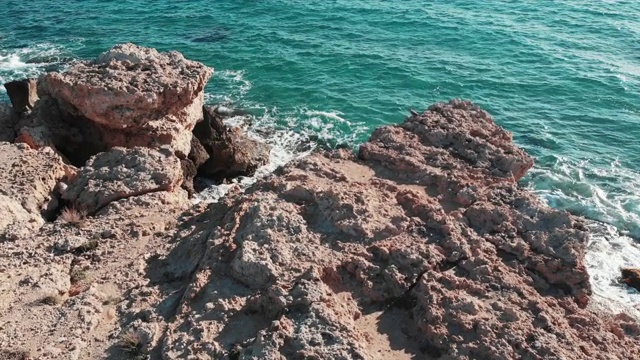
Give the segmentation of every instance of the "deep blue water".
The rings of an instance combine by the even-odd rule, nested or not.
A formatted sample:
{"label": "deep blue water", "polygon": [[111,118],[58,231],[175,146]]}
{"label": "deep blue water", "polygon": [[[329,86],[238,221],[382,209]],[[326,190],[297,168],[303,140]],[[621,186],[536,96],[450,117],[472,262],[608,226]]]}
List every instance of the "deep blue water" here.
{"label": "deep blue water", "polygon": [[165,50],[176,50],[217,69],[207,89],[208,102],[227,102],[252,111],[259,123],[313,135],[332,144],[363,142],[374,127],[401,121],[411,107],[420,110],[434,102],[459,97],[473,100],[493,114],[499,124],[514,132],[515,141],[538,159],[536,167],[525,181],[552,205],[613,224],[620,230],[640,238],[640,1],[547,0],[533,1],[415,1],[335,0],[321,1],[267,0],[259,1],[225,0],[214,1],[138,0],[0,0],[0,82],[38,74],[66,58],[91,58],[119,42],[132,42]]}

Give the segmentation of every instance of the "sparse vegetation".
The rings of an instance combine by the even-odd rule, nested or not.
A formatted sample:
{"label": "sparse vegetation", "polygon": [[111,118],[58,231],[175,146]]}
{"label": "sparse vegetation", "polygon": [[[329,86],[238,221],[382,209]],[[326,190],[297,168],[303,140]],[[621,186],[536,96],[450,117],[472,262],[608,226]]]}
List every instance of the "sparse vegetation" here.
{"label": "sparse vegetation", "polygon": [[70,280],[72,284],[75,284],[87,279],[88,275],[86,271],[78,269],[75,269],[71,271],[70,276]]}
{"label": "sparse vegetation", "polygon": [[59,217],[62,221],[68,224],[73,225],[77,227],[82,227],[86,218],[86,212],[80,209],[72,207],[67,207],[62,210]]}
{"label": "sparse vegetation", "polygon": [[87,252],[97,249],[100,243],[96,240],[89,240],[77,248],[76,247],[75,252],[78,254],[86,253]]}
{"label": "sparse vegetation", "polygon": [[120,302],[122,299],[120,296],[116,295],[107,295],[103,300],[103,305],[114,305]]}
{"label": "sparse vegetation", "polygon": [[41,301],[41,303],[45,305],[56,306],[61,304],[65,301],[63,296],[59,294],[54,294],[56,295],[49,295],[44,297]]}
{"label": "sparse vegetation", "polygon": [[28,351],[20,350],[0,350],[0,359],[7,360],[28,360],[33,359]]}
{"label": "sparse vegetation", "polygon": [[136,358],[143,358],[142,349],[142,340],[137,331],[129,330],[121,335],[118,345],[123,351]]}

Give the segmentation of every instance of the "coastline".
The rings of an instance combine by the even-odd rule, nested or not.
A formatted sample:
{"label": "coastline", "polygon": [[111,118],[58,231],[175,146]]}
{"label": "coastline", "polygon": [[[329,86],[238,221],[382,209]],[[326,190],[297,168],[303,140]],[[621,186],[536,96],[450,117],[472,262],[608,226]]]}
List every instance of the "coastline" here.
{"label": "coastline", "polygon": [[[191,124],[181,129],[163,123],[149,127],[134,115],[150,112],[135,101],[124,102],[134,109],[117,119],[123,124],[140,127],[123,135],[105,127],[113,124],[97,104],[112,102],[120,107],[122,93],[104,95],[104,85],[95,85],[101,98],[95,99],[93,88],[65,89],[65,75],[84,81],[87,69],[80,67],[45,81],[48,93],[29,108],[28,125],[15,132],[26,145],[4,145],[34,173],[53,173],[49,179],[26,177],[17,190],[6,195],[12,202],[3,225],[2,257],[11,259],[2,269],[11,274],[0,314],[9,332],[0,337],[0,350],[17,343],[34,355],[97,358],[122,354],[123,337],[132,336],[139,340],[131,350],[173,358],[202,354],[216,358],[238,356],[267,358],[313,356],[324,358],[447,357],[451,358],[545,356],[558,355],[586,357],[640,355],[636,341],[640,328],[629,316],[601,316],[584,309],[592,292],[584,262],[587,230],[579,218],[551,209],[517,183],[534,162],[487,113],[468,102],[456,101],[434,105],[425,112],[412,115],[402,124],[378,128],[355,156],[344,150],[315,153],[277,170],[244,191],[235,186],[218,204],[191,206],[184,186],[190,164],[205,165],[183,139]],[[221,119],[190,102],[202,98],[202,84],[179,105],[168,110],[163,100],[151,111],[161,121],[208,123],[202,144],[226,151],[228,144],[239,144],[223,162],[255,171],[265,159],[246,165],[253,155],[244,150],[257,147],[236,131],[220,129]],[[85,135],[100,131],[100,152],[66,163],[76,151],[50,122],[38,123],[47,96],[83,124],[96,122],[102,126],[79,131]],[[107,64],[128,82],[140,68],[131,53],[122,61],[117,50]],[[82,332],[54,346],[56,336],[76,327],[100,339],[88,341]],[[83,208],[89,215],[73,221],[59,212],[67,208]],[[386,339],[376,353],[370,353],[371,340]],[[164,71],[167,83],[185,80]],[[159,138],[167,142],[156,147],[148,138]],[[54,319],[58,312],[68,316],[62,324]],[[39,195],[20,193],[24,188],[39,190]],[[3,158],[6,172],[16,163]],[[43,345],[32,342],[38,335],[45,339]],[[44,296],[54,304],[40,304]],[[189,68],[201,68],[183,59]],[[41,166],[54,163],[54,171]],[[10,319],[26,319],[21,325]]]}

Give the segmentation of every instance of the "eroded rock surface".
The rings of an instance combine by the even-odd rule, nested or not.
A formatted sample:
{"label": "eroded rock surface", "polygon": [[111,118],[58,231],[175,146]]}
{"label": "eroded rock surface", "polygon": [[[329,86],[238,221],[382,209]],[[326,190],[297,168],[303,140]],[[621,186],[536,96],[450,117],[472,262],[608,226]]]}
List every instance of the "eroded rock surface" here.
{"label": "eroded rock surface", "polygon": [[25,355],[19,359],[61,359],[65,360],[106,359],[120,360],[136,357],[123,350],[120,342],[125,331],[122,326],[131,320],[128,307],[147,308],[149,299],[156,299],[155,290],[150,288],[147,276],[147,261],[165,254],[180,214],[190,206],[186,192],[179,190],[172,192],[157,192],[115,201],[107,205],[96,217],[85,217],[73,223],[61,218],[43,225],[39,231],[12,241],[0,241],[0,336],[0,358],[11,352]]}
{"label": "eroded rock surface", "polygon": [[179,189],[183,178],[179,160],[170,149],[166,148],[158,150],[137,147],[132,149],[114,148],[107,152],[101,153],[91,158],[84,167],[80,169],[76,178],[68,184],[68,188],[62,194],[64,199],[71,202],[72,207],[94,214],[110,203],[119,200],[161,191],[170,192]]}
{"label": "eroded rock surface", "polygon": [[[628,315],[593,314],[587,305],[591,291],[583,259],[587,233],[580,219],[550,208],[516,183],[534,163],[530,157],[511,143],[511,135],[496,125],[487,113],[467,102],[453,101],[408,118],[403,124],[377,129],[356,155],[346,150],[315,154],[287,166],[242,193],[235,187],[220,204],[190,206],[186,191],[182,190],[184,159],[176,156],[172,149],[120,148],[92,157],[74,180],[72,176],[59,186],[72,206],[86,207],[90,216],[61,216],[30,235],[0,242],[0,355],[18,353],[41,359],[120,359],[132,357],[162,359],[640,359],[640,326]],[[1,203],[0,210],[24,222],[31,214],[22,201],[0,191],[11,202]],[[50,150],[29,150],[25,145],[0,144],[0,155],[8,151],[49,154]],[[186,157],[195,164],[206,158],[201,150]],[[39,183],[40,173],[27,176]]]}
{"label": "eroded rock surface", "polygon": [[269,161],[270,151],[269,145],[251,139],[238,128],[229,129],[224,125],[222,117],[216,112],[215,108],[203,107],[204,120],[196,125],[193,133],[199,142],[193,150],[193,154],[201,153],[200,146],[207,152],[208,158],[199,168],[199,173],[206,177],[217,180],[222,180],[242,176],[252,176],[260,166],[264,165]]}
{"label": "eroded rock surface", "polygon": [[25,79],[23,80],[18,80],[3,84],[6,90],[12,104],[14,110],[19,113],[24,113],[32,110],[39,98],[37,91],[37,79]]}
{"label": "eroded rock surface", "polygon": [[11,106],[7,104],[0,102],[0,142],[13,142],[16,136],[15,130],[15,126],[17,121],[17,117],[14,113]]}
{"label": "eroded rock surface", "polygon": [[0,203],[0,237],[7,235],[7,232],[20,232],[36,229],[44,223],[46,217],[51,215],[58,205],[58,197],[55,192],[57,184],[61,181],[73,176],[75,170],[63,162],[61,158],[49,148],[34,150],[23,144],[0,143]]}
{"label": "eroded rock surface", "polygon": [[169,145],[176,151],[188,155],[190,149],[191,131],[195,125],[203,116],[201,110],[204,98],[204,88],[213,71],[199,62],[187,60],[178,52],[159,53],[157,50],[129,44],[122,44],[114,47],[91,62],[79,62],[62,73],[48,73],[41,78],[41,91],[71,107],[70,111],[86,118],[96,124],[107,147],[133,147],[137,146],[154,147]]}
{"label": "eroded rock surface", "polygon": [[626,359],[640,356],[638,325],[585,310],[591,291],[583,259],[587,233],[580,220],[549,207],[515,183],[534,164],[531,158],[512,144],[511,135],[494,124],[487,113],[467,102],[456,101],[437,105],[399,125],[380,128],[360,149],[359,159],[345,150],[310,156],[286,168],[242,194],[212,206],[201,225],[182,240],[190,246],[177,246],[165,260],[169,278],[189,278],[189,285],[176,306],[175,318],[167,323],[165,339],[157,341],[165,359],[205,357],[224,359],[411,359],[501,359],[542,358],[579,359]]}

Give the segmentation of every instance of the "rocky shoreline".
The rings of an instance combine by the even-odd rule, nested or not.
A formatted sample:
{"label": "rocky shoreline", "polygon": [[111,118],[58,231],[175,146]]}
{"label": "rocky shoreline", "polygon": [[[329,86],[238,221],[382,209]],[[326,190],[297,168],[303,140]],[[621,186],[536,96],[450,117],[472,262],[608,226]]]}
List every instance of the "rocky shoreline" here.
{"label": "rocky shoreline", "polygon": [[214,70],[180,55],[126,44],[117,46],[92,61],[76,63],[63,73],[48,73],[36,80],[17,81],[6,87],[13,104],[0,106],[0,359],[24,359],[623,359],[640,358],[640,326],[630,315],[594,313],[589,307],[591,289],[584,261],[588,231],[581,219],[549,207],[516,183],[533,165],[533,159],[513,144],[511,134],[496,125],[488,113],[469,102],[454,100],[411,115],[401,124],[378,128],[355,155],[349,150],[321,151],[287,165],[243,191],[236,187],[219,203],[192,205],[196,175],[220,182],[252,173],[269,159],[269,147],[225,126],[221,114],[203,104],[203,88]]}

